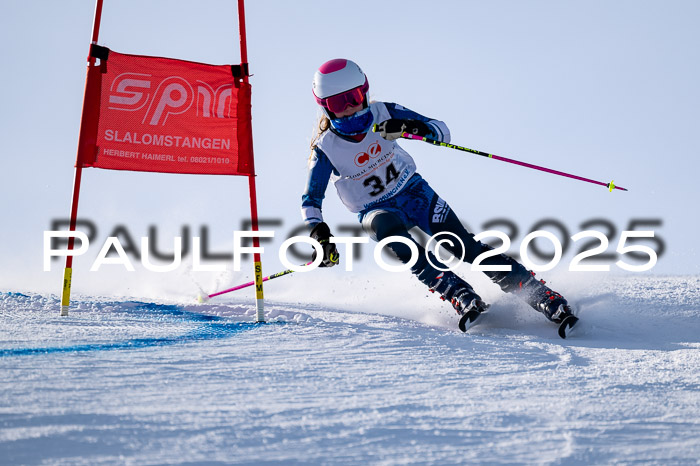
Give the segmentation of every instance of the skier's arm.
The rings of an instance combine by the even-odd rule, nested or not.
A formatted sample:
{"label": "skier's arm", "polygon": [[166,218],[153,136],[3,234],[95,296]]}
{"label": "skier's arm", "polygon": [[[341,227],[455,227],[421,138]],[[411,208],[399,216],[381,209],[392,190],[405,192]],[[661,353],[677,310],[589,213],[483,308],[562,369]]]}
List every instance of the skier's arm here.
{"label": "skier's arm", "polygon": [[427,117],[420,114],[395,103],[384,103],[392,119],[379,123],[379,128],[382,136],[388,139],[395,139],[399,137],[401,132],[405,131],[442,142],[450,143],[450,134],[449,130],[444,122]]}
{"label": "skier's arm", "polygon": [[306,225],[313,227],[317,224],[323,222],[322,210],[322,204],[331,174],[334,168],[329,159],[319,148],[313,150],[308,162],[308,174],[305,191],[302,196],[301,214]]}

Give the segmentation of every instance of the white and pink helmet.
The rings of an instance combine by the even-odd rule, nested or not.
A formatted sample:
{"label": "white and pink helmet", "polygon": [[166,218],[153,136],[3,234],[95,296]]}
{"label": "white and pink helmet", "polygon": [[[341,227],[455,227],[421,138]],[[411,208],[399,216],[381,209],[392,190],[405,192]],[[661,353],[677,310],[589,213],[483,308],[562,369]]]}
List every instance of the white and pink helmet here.
{"label": "white and pink helmet", "polygon": [[357,64],[350,60],[344,59],[333,59],[321,65],[314,75],[312,91],[317,102],[329,116],[341,112],[350,106],[367,105],[367,94],[369,87],[368,81],[366,76]]}

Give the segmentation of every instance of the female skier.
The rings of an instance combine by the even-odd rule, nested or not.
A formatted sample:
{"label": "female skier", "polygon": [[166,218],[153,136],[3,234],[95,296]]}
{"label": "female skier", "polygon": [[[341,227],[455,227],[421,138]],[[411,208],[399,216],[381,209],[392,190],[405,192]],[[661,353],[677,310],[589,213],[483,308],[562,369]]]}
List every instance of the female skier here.
{"label": "female skier", "polygon": [[[339,257],[335,244],[329,241],[332,234],[322,215],[322,203],[329,180],[333,179],[339,197],[350,211],[358,213],[363,228],[373,240],[379,241],[391,236],[402,236],[414,242],[419,252],[417,261],[410,271],[433,292],[437,292],[443,300],[449,301],[460,316],[460,328],[464,331],[488,306],[467,282],[451,271],[440,271],[434,264],[439,264],[435,257],[412,238],[408,230],[416,225],[430,236],[446,232],[458,235],[465,249],[458,243],[445,248],[457,258],[464,257],[465,262],[471,263],[490,247],[473,239],[473,235],[465,229],[454,212],[417,172],[413,158],[394,141],[404,132],[446,142],[450,141],[450,133],[444,122],[428,118],[394,103],[368,101],[368,79],[358,65],[348,59],[334,59],[323,64],[314,75],[313,95],[325,114],[319,125],[319,133],[312,145],[306,189],[302,197],[302,215],[306,224],[313,228],[310,236],[321,243],[324,254],[321,267],[330,267],[338,263]],[[482,260],[483,265],[508,265],[511,271],[483,272],[504,291],[515,293],[553,322],[560,324],[560,336],[565,337],[567,329],[573,326],[577,320],[565,298],[552,290],[511,257],[501,254]],[[412,259],[411,249],[404,242],[390,242],[387,246],[402,263],[407,264]],[[375,124],[378,131],[370,131]]]}

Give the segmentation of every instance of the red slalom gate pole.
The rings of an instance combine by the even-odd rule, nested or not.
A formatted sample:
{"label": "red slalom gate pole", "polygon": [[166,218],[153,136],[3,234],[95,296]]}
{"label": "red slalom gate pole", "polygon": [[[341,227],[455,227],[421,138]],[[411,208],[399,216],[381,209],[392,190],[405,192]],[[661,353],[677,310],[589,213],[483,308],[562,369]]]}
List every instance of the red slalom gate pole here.
{"label": "red slalom gate pole", "polygon": [[[254,270],[256,297],[256,311],[255,322],[265,322],[264,309],[263,277],[262,272],[261,257],[258,251],[260,244],[258,236],[253,236],[253,245],[255,249],[254,256]],[[243,73],[242,79],[245,84],[249,84],[246,29],[245,22],[245,11],[244,0],[238,0],[238,11],[240,42],[241,66]],[[257,205],[254,159],[254,155],[251,153],[251,175],[249,175],[249,188],[251,215],[251,228],[253,232],[259,232],[259,227]],[[253,151],[252,136],[252,129],[251,127],[250,142],[251,151]]]}
{"label": "red slalom gate pole", "polygon": [[[70,297],[72,278],[72,271],[73,257],[71,253],[74,249],[75,240],[74,236],[70,236],[68,240],[68,252],[66,259],[64,271],[60,315],[67,316],[70,304]],[[79,147],[77,152],[70,215],[69,232],[75,232],[76,227],[78,206],[83,164],[80,147],[80,136],[79,139]],[[101,20],[103,0],[96,0],[93,28],[90,47],[97,44]],[[90,68],[95,63],[95,59],[88,52],[88,67],[84,94],[80,133],[81,137],[85,123],[85,116],[87,100],[88,80]]]}

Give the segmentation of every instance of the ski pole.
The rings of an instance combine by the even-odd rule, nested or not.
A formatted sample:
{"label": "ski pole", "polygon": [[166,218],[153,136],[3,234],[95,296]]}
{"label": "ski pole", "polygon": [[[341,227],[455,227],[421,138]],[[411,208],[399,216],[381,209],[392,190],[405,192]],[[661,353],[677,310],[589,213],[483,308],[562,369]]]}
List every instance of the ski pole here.
{"label": "ski pole", "polygon": [[[222,291],[221,291],[206,295],[202,294],[198,294],[198,302],[203,303],[214,297],[242,289],[251,286],[255,285],[255,281],[251,281]],[[261,280],[263,282],[289,274],[293,273],[295,271],[292,269],[288,269],[265,277]],[[302,266],[307,266],[313,263],[313,261],[308,262]]]}
{"label": "ski pole", "polygon": [[[614,180],[609,183],[601,182],[571,174],[543,167],[488,153],[477,150],[442,142],[432,139],[415,135],[403,131],[401,137],[408,139],[420,140],[435,145],[449,148],[467,152],[489,158],[515,164],[529,168],[582,181],[607,187],[610,192],[614,189],[628,191],[627,189],[614,184]],[[374,130],[377,131],[376,124]]]}

